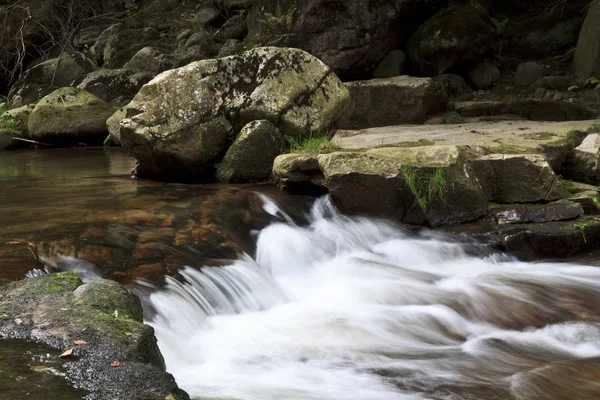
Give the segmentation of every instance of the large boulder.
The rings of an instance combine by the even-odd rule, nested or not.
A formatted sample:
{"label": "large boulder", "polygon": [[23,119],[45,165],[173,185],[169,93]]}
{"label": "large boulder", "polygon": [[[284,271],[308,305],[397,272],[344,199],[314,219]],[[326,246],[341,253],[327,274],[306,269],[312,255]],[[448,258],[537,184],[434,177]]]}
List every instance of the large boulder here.
{"label": "large boulder", "polygon": [[64,53],[61,57],[45,61],[26,71],[13,86],[9,92],[8,99],[11,108],[15,108],[36,102],[44,96],[61,87],[68,86],[75,80],[84,75],[85,71],[79,64],[77,64],[69,54]]}
{"label": "large boulder", "polygon": [[588,10],[586,18],[581,29],[573,62],[574,71],[577,76],[584,80],[593,77],[600,78],[600,1],[593,1]]}
{"label": "large boulder", "polygon": [[244,127],[234,142],[229,148],[219,168],[218,173],[219,180],[225,182],[249,182],[265,180],[269,178],[272,168],[274,159],[284,151],[285,142],[277,127],[267,120],[260,120],[251,122]]}
{"label": "large boulder", "polygon": [[564,197],[566,193],[560,181],[542,154],[490,154],[474,159],[471,163],[486,193],[489,200],[500,203],[521,203],[559,200]]}
{"label": "large boulder", "polygon": [[253,43],[295,47],[305,50],[323,61],[344,80],[367,78],[376,65],[392,50],[406,43],[411,34],[425,20],[447,4],[446,0],[277,0],[256,0],[248,16],[249,35],[248,40]]}
{"label": "large boulder", "polygon": [[436,76],[443,73],[455,65],[479,61],[488,50],[492,43],[493,30],[490,24],[488,15],[477,8],[459,5],[450,7],[440,12],[432,17],[420,27],[410,39],[408,46],[408,54],[412,65],[416,72],[424,76]]}
{"label": "large boulder", "polygon": [[115,282],[104,280],[84,284],[75,271],[27,279],[0,286],[0,338],[31,340],[62,351],[70,349],[72,356],[63,358],[68,382],[86,392],[86,397],[99,400],[120,399],[142,400],[189,399],[186,393],[178,388],[172,376],[165,371],[165,366],[152,328],[142,322],[142,309],[140,299]]}
{"label": "large boulder", "polygon": [[[395,219],[404,222],[437,226],[474,220],[486,214],[486,200],[484,192],[468,162],[464,149],[456,146],[424,146],[409,148],[383,148],[371,149],[365,152],[337,152],[310,157],[305,155],[282,155],[275,160],[273,171],[274,176],[279,183],[300,185],[302,179],[311,179],[305,185],[311,182],[325,185],[337,207],[344,212],[355,214],[364,214]],[[317,164],[322,177],[318,179]]]}
{"label": "large boulder", "polygon": [[97,65],[102,65],[104,61],[104,50],[109,39],[120,31],[122,27],[122,23],[118,23],[111,25],[107,28],[99,35],[94,44],[90,49],[90,52],[95,61]]}
{"label": "large boulder", "polygon": [[138,93],[142,86],[150,81],[155,75],[149,72],[132,70],[132,69],[101,69],[86,75],[74,83],[79,89],[85,90],[107,102],[125,103],[129,101]]}
{"label": "large boulder", "polygon": [[101,145],[108,134],[105,121],[115,112],[115,108],[105,102],[99,98],[81,89],[69,87],[56,90],[40,100],[31,113],[28,122],[28,131],[31,138],[44,143],[60,146],[68,146],[83,143],[90,145]]}
{"label": "large boulder", "polygon": [[303,138],[322,136],[330,131],[345,110],[349,99],[348,91],[332,71],[323,63],[302,50],[296,49],[267,47],[254,49],[237,56],[195,62],[176,70],[166,71],[144,86],[129,105],[108,121],[111,135],[133,154],[138,161],[137,175],[172,180],[197,179],[213,172],[215,163],[220,160],[240,129],[251,121],[265,119],[276,125],[284,136]]}
{"label": "large boulder", "polygon": [[124,66],[125,69],[132,69],[149,72],[155,75],[175,67],[177,62],[175,58],[172,54],[167,53],[162,49],[150,46],[147,46],[138,51]]}
{"label": "large boulder", "polygon": [[440,84],[429,78],[418,78],[406,76],[400,76],[391,78],[349,82],[345,84],[350,92],[351,104],[346,113],[340,122],[340,128],[347,129],[357,129],[390,125],[423,123],[429,115],[437,113],[445,109],[448,101],[448,97]]}

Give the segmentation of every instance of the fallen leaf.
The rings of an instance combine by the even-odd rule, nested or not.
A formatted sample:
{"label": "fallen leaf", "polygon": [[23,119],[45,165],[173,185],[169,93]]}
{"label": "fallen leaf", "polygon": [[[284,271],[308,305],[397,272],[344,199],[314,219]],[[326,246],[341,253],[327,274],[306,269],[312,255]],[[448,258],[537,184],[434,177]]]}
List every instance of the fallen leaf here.
{"label": "fallen leaf", "polygon": [[66,358],[72,356],[73,352],[73,348],[71,348],[67,350],[60,355],[61,358]]}
{"label": "fallen leaf", "polygon": [[5,358],[6,357],[2,354],[0,354],[0,361],[4,360]]}
{"label": "fallen leaf", "polygon": [[87,344],[87,342],[83,340],[75,340],[74,343],[76,345],[83,345]]}
{"label": "fallen leaf", "polygon": [[14,324],[17,325],[21,325],[23,322],[23,320],[19,318],[15,318],[13,321]]}
{"label": "fallen leaf", "polygon": [[112,367],[120,367],[124,364],[121,362],[117,361],[113,361],[111,364]]}

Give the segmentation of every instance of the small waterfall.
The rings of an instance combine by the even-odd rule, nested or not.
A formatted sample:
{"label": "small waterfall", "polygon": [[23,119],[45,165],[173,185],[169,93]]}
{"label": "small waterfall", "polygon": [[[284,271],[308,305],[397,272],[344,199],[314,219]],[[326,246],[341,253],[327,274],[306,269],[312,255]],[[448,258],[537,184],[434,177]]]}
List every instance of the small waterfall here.
{"label": "small waterfall", "polygon": [[154,327],[169,370],[194,399],[287,400],[381,400],[410,399],[487,400],[600,399],[600,268],[556,263],[523,263],[505,255],[485,253],[475,256],[463,245],[435,235],[414,236],[385,221],[340,216],[326,198],[315,202],[308,226],[297,226],[267,197],[264,208],[281,219],[259,232],[255,259],[245,256],[225,267],[183,268],[180,281],[168,277],[166,287],[151,294],[148,301],[156,313],[149,323]]}

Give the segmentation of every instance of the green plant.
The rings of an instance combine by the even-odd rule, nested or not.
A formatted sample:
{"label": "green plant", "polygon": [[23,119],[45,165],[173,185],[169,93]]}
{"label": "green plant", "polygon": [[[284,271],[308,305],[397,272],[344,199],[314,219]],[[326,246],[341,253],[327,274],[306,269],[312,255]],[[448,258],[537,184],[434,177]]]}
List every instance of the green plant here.
{"label": "green plant", "polygon": [[401,171],[408,186],[415,196],[419,205],[424,212],[428,209],[432,201],[437,200],[443,200],[444,196],[447,192],[448,188],[446,173],[445,169],[441,168],[433,168],[409,166],[402,166]]}
{"label": "green plant", "polygon": [[494,18],[491,18],[492,24],[493,24],[495,29],[498,34],[502,34],[506,31],[510,21],[509,19],[505,19],[502,21],[498,20]]}
{"label": "green plant", "polygon": [[300,141],[292,137],[288,137],[287,139],[289,146],[290,151],[298,153],[319,154],[328,153],[336,151],[341,149],[338,145],[332,142],[330,138],[326,137],[313,137]]}
{"label": "green plant", "polygon": [[588,133],[600,133],[600,124],[593,124],[593,125],[589,127],[586,131]]}
{"label": "green plant", "polygon": [[600,87],[600,81],[598,78],[594,77],[591,77],[587,79],[583,85],[583,88],[597,88],[599,85]]}
{"label": "green plant", "polygon": [[566,180],[561,180],[561,183],[566,193],[570,196],[574,194],[575,194],[576,188],[576,186],[573,181],[564,179]]}
{"label": "green plant", "polygon": [[267,30],[282,30],[286,32],[290,31],[293,23],[294,15],[296,8],[290,8],[287,13],[283,13],[280,5],[277,5],[275,13],[270,13],[266,12],[262,15],[265,17],[259,21],[267,26]]}
{"label": "green plant", "polygon": [[585,221],[574,223],[573,226],[574,229],[581,232],[585,243],[587,243],[586,236],[586,232],[590,229],[591,229],[600,225],[600,221],[599,221],[595,219],[591,219]]}

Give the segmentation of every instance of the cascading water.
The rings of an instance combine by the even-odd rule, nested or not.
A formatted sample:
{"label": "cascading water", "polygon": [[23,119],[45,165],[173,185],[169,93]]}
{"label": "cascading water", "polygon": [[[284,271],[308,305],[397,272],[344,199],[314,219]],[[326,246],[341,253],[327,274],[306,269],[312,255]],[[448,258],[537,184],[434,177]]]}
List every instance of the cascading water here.
{"label": "cascading water", "polygon": [[[192,398],[260,400],[309,399],[357,399],[361,400],[396,399],[600,399],[600,268],[553,263],[524,263],[500,254],[473,256],[461,245],[439,237],[410,235],[385,222],[366,219],[351,219],[338,215],[325,199],[314,204],[310,226],[296,226],[289,220],[268,226],[259,234],[255,260],[246,255],[227,267],[185,268],[181,273],[185,284],[169,277],[165,288],[150,295],[148,302],[156,313],[149,323],[154,326],[168,369]],[[264,204],[274,214],[282,214],[271,201]]]}

